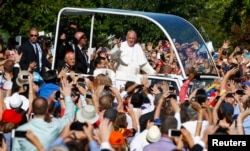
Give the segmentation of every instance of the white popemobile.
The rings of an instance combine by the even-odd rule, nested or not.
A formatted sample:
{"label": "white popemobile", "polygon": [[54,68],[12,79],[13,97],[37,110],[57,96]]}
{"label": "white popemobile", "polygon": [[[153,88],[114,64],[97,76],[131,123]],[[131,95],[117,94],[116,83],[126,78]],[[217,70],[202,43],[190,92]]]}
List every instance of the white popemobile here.
{"label": "white popemobile", "polygon": [[[182,44],[193,44],[197,51],[197,61],[199,56],[203,57],[206,61],[206,66],[197,67],[198,71],[200,71],[200,79],[192,83],[189,90],[190,91],[195,88],[209,86],[213,81],[215,79],[219,78],[218,70],[217,69],[206,44],[200,33],[198,31],[191,23],[181,17],[169,14],[164,14],[148,12],[144,12],[136,11],[115,9],[103,8],[77,8],[65,7],[60,10],[58,14],[56,30],[55,41],[54,46],[54,50],[56,50],[58,41],[59,34],[60,20],[63,15],[87,15],[91,17],[90,23],[89,48],[89,53],[92,50],[93,36],[95,17],[96,14],[113,15],[126,16],[137,17],[145,19],[155,24],[162,31],[169,41],[169,42],[173,48],[180,70],[180,74],[168,74],[148,75],[149,80],[152,84],[161,81],[168,81],[169,85],[175,87],[178,94],[182,83],[183,85],[183,80],[187,79],[189,72],[185,70],[188,66],[182,59],[176,47],[176,41],[177,39],[183,42]],[[118,77],[112,74],[112,77],[116,78],[111,80],[115,81],[122,81],[121,77]],[[56,55],[53,55],[53,59],[52,70],[55,66]],[[141,77],[137,73],[134,77]],[[133,78],[132,81],[140,82]],[[123,79],[127,81],[129,79]]]}

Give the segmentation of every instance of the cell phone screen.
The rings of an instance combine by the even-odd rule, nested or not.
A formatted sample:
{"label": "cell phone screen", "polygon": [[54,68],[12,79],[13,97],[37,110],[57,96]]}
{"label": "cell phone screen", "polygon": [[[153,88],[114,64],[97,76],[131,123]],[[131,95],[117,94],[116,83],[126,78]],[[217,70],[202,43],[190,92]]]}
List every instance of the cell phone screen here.
{"label": "cell phone screen", "polygon": [[78,82],[82,82],[82,83],[86,80],[84,78],[80,78],[76,81]]}
{"label": "cell phone screen", "polygon": [[243,95],[245,94],[244,90],[238,90],[237,89],[236,94]]}
{"label": "cell phone screen", "polygon": [[26,131],[18,131],[14,130],[13,129],[12,134],[13,139],[14,137],[25,138],[26,136]]}
{"label": "cell phone screen", "polygon": [[234,93],[227,93],[226,97],[234,98],[233,97]]}
{"label": "cell phone screen", "polygon": [[177,135],[177,137],[181,135],[181,131],[180,130],[170,129],[169,130],[169,135],[173,137],[176,137]]}

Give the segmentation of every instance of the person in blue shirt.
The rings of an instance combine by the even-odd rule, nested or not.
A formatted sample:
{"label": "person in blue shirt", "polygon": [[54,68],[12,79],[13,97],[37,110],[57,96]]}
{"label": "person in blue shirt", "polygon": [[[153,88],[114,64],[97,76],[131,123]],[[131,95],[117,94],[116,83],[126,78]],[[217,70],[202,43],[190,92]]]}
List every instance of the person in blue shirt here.
{"label": "person in blue shirt", "polygon": [[[71,99],[71,87],[68,81],[64,80],[63,79],[61,89],[61,93],[64,97],[66,108],[65,112],[63,117],[55,121],[49,122],[45,122],[45,118],[48,113],[47,114],[48,106],[48,101],[42,97],[39,97],[35,99],[32,103],[32,109],[34,114],[34,118],[29,121],[29,122],[17,128],[16,130],[20,131],[24,131],[31,130],[37,137],[45,149],[58,137],[62,130],[64,126],[73,120],[75,116],[75,106]],[[26,139],[24,138],[14,138],[13,143],[12,150],[15,151],[31,151],[36,150],[36,147]]]}

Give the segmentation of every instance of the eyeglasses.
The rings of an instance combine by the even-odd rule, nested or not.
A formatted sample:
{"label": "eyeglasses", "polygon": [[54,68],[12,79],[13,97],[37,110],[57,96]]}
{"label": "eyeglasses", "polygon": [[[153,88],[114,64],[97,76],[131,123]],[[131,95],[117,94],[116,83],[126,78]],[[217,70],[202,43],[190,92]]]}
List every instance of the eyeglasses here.
{"label": "eyeglasses", "polygon": [[88,38],[84,35],[83,35],[79,38],[81,39],[85,39]]}
{"label": "eyeglasses", "polygon": [[37,37],[39,35],[30,34],[30,37]]}

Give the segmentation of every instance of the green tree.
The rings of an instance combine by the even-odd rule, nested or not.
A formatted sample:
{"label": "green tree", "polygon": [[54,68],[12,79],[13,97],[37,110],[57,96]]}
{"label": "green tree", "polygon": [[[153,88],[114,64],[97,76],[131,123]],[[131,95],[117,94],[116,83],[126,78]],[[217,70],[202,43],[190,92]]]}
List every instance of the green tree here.
{"label": "green tree", "polygon": [[[0,2],[0,9],[1,13],[0,18],[2,22],[0,24],[1,31],[12,35],[17,33],[26,36],[28,29],[32,26],[37,26],[40,30],[44,30],[46,32],[52,32],[54,31],[58,13],[61,8],[66,7],[99,8],[97,7],[132,10],[152,12],[174,14],[182,17],[191,22],[200,32],[206,41],[210,40],[214,42],[215,47],[219,47],[224,39],[230,38],[244,45],[249,42],[249,12],[250,4],[249,0],[198,0],[156,0],[152,2],[151,0],[105,0],[58,0],[54,1],[46,0],[4,0]],[[94,35],[97,40],[102,41],[107,35],[116,34],[117,36],[124,35],[128,29],[133,29],[138,31],[142,41],[150,41],[165,38],[161,31],[152,23],[143,19],[134,17],[123,17],[112,15],[96,15],[95,24],[95,30]],[[90,17],[84,16],[63,16],[62,21],[66,22],[72,19],[76,21],[81,29],[89,29]]]}

